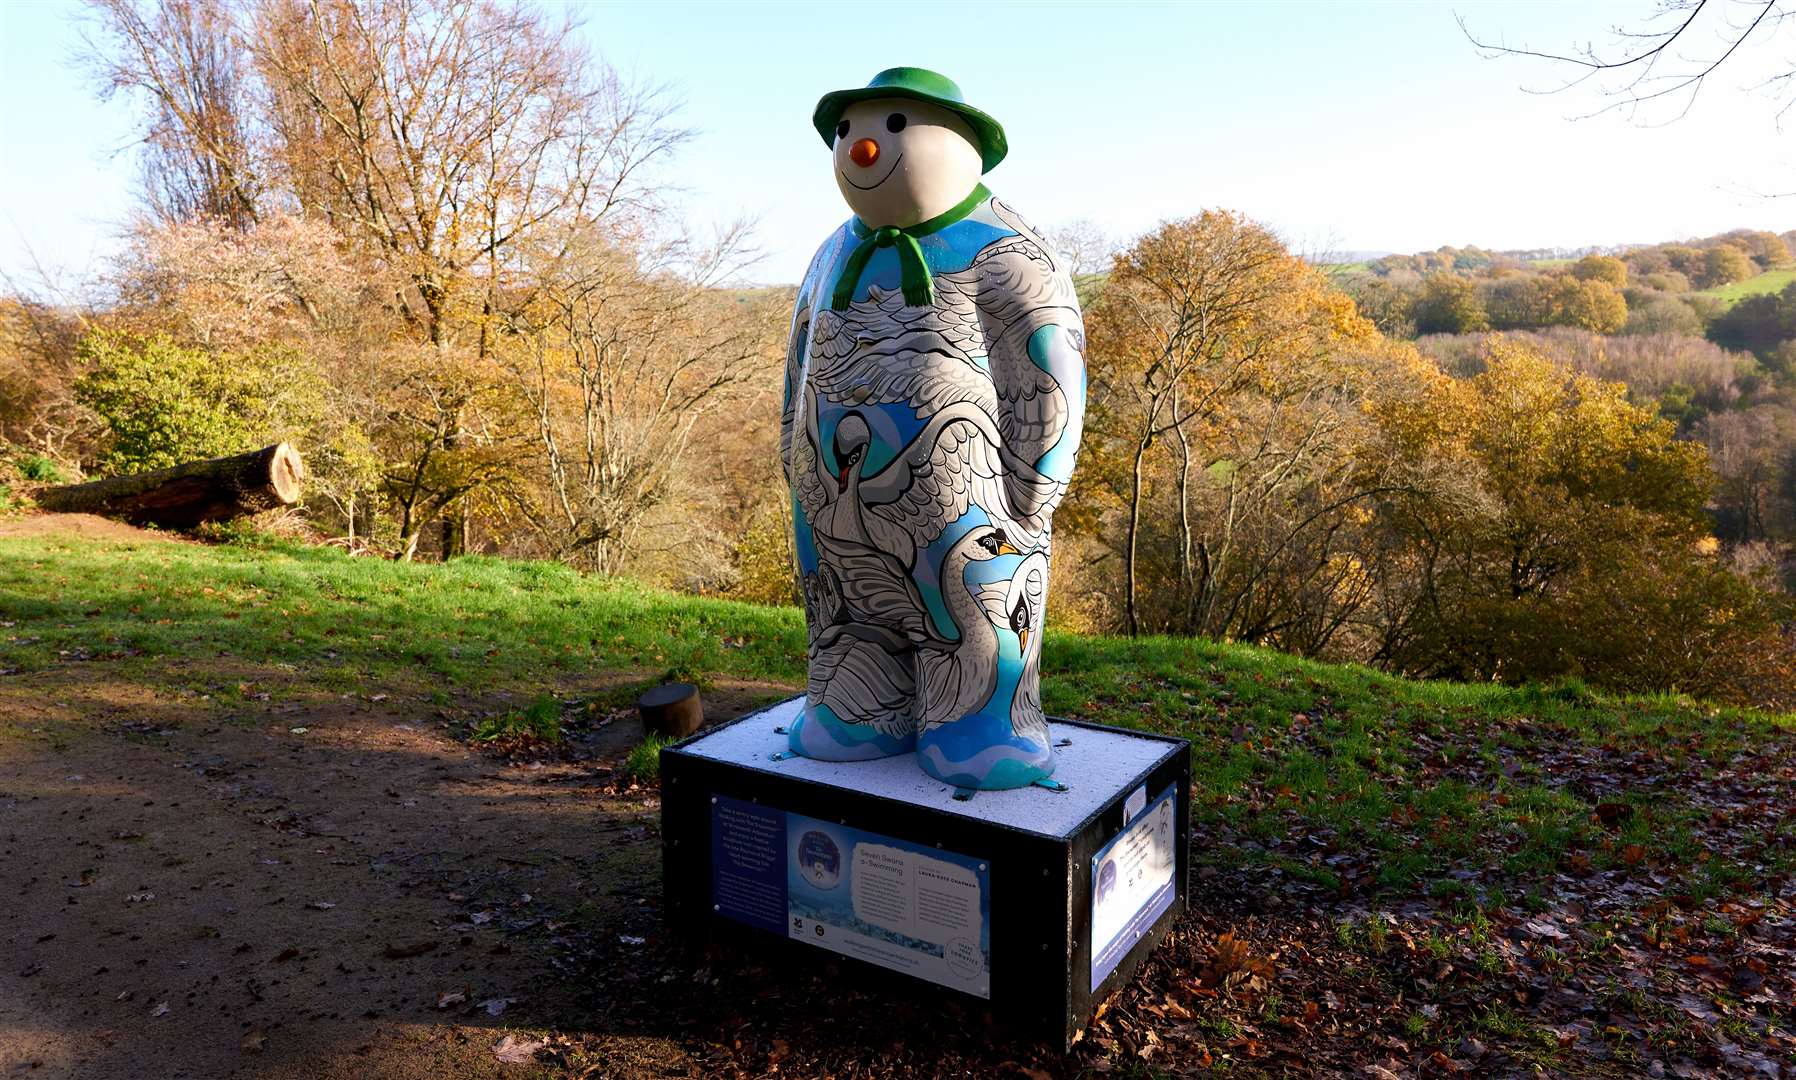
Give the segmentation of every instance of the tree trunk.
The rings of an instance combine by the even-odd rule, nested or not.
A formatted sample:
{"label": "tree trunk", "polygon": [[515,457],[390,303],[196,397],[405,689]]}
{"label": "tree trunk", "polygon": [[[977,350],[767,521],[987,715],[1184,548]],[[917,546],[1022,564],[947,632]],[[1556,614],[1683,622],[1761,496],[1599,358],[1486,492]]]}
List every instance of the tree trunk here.
{"label": "tree trunk", "polygon": [[357,498],[354,532],[371,544],[375,539],[377,511],[375,504],[375,497],[371,492],[363,491]]}
{"label": "tree trunk", "polygon": [[185,529],[207,522],[224,520],[297,503],[305,473],[300,455],[286,442],[231,457],[190,462],[153,472],[108,478],[82,484],[43,489],[34,494],[38,505],[47,510],[95,514],[122,519],[132,524]]}
{"label": "tree trunk", "polygon": [[441,558],[445,562],[452,558],[466,553],[465,534],[466,523],[462,517],[462,505],[459,501],[450,506],[443,514],[439,523]]}
{"label": "tree trunk", "polygon": [[638,701],[639,712],[643,722],[645,735],[656,735],[666,738],[682,738],[697,731],[703,725],[703,710],[697,687],[686,683],[671,683],[659,686],[641,695]]}
{"label": "tree trunk", "polygon": [[[441,559],[445,562],[467,552],[468,514],[466,496],[455,500],[443,509],[440,523]],[[462,414],[459,405],[452,414],[450,430],[443,440],[444,451],[452,453],[462,445],[464,434],[461,424]]]}
{"label": "tree trunk", "polygon": [[1128,633],[1130,637],[1139,636],[1140,630],[1137,603],[1137,570],[1138,538],[1141,506],[1143,465],[1148,443],[1145,439],[1138,443],[1134,457],[1132,471],[1132,489],[1130,498],[1125,561],[1126,585],[1126,610]]}
{"label": "tree trunk", "polygon": [[[1190,616],[1191,598],[1194,592],[1193,553],[1193,532],[1190,513],[1190,475],[1192,456],[1187,433],[1182,423],[1173,427],[1179,441],[1180,457],[1180,469],[1178,485],[1179,517],[1179,565],[1180,585],[1187,613],[1183,622],[1182,632],[1188,635],[1193,632]],[[1173,413],[1177,416],[1177,397],[1176,392],[1173,401]]]}

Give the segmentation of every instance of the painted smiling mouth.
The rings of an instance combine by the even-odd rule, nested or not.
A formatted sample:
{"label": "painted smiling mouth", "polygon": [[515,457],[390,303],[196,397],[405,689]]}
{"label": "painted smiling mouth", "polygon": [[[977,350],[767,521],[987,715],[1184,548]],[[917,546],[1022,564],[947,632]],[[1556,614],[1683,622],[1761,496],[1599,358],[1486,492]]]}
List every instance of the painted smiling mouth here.
{"label": "painted smiling mouth", "polygon": [[870,190],[883,184],[895,171],[903,156],[901,152],[893,161],[886,174],[878,181],[870,185],[861,185],[848,178],[845,172],[841,174],[846,183],[860,190]]}

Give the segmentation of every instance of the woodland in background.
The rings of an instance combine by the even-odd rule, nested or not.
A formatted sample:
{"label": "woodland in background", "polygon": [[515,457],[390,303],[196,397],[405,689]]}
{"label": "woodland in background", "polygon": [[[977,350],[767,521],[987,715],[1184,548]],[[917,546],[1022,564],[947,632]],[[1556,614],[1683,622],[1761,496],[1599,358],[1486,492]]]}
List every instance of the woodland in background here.
{"label": "woodland in background", "polygon": [[[1519,681],[1571,674],[1612,686],[1789,704],[1796,681],[1796,645],[1791,636],[1792,531],[1782,508],[1796,459],[1769,443],[1756,472],[1730,433],[1757,397],[1787,392],[1790,373],[1700,340],[1665,334],[1613,339],[1578,330],[1424,338],[1419,345],[1382,333],[1325,271],[1295,257],[1269,232],[1233,214],[1213,212],[1162,227],[1121,254],[1087,310],[1093,394],[1086,452],[1066,503],[1061,565],[1085,565],[1084,578],[1057,582],[1056,602],[1093,628],[1193,634],[1267,644],[1304,655],[1361,661],[1414,675]],[[1728,449],[1712,454],[1664,411]]]}
{"label": "woodland in background", "polygon": [[1337,279],[1384,333],[1411,339],[1451,373],[1469,377],[1479,370],[1478,352],[1488,331],[1502,331],[1581,373],[1625,384],[1633,398],[1675,424],[1679,436],[1706,444],[1718,479],[1712,503],[1714,534],[1743,565],[1777,567],[1786,588],[1791,584],[1790,550],[1796,539],[1796,259],[1796,229],[1780,235],[1764,231],[1737,230],[1708,238],[1557,258],[1546,252],[1486,252],[1474,247],[1383,258],[1337,270]]}
{"label": "woodland in background", "polygon": [[[15,288],[0,308],[0,437],[12,484],[133,470],[290,439],[314,475],[298,529],[353,549],[404,559],[478,551],[561,560],[588,571],[779,604],[793,597],[789,502],[777,476],[775,426],[791,289],[734,289],[750,237],[739,225],[696,241],[659,191],[683,135],[657,93],[628,83],[584,52],[570,28],[534,11],[428,0],[97,0],[93,60],[109,90],[144,108],[143,214],[125,254],[80,306]],[[1461,248],[1343,268],[1306,263],[1255,222],[1215,210],[1162,225],[1085,277],[1091,410],[1080,468],[1058,519],[1054,620],[1066,630],[1214,636],[1425,676],[1522,681],[1574,676],[1610,686],[1796,708],[1796,287],[1734,302],[1699,291],[1783,266],[1793,237],[1755,232],[1549,263]],[[1078,225],[1060,234],[1086,265],[1099,242]]]}
{"label": "woodland in background", "polygon": [[[696,588],[726,575],[728,541],[691,528],[693,515],[742,516],[776,474],[771,443],[722,455],[742,426],[718,421],[720,410],[763,411],[783,327],[783,297],[716,289],[743,256],[741,227],[695,241],[659,199],[657,170],[684,138],[655,91],[631,85],[588,55],[572,28],[531,9],[415,0],[257,2],[96,0],[92,60],[107,89],[144,108],[143,220],[90,311],[14,297],[5,319],[21,361],[7,371],[7,436],[58,459],[105,471],[137,469],[280,435],[302,447],[314,476],[311,521],[325,533],[406,557],[493,549],[562,559],[599,572],[662,572]],[[709,444],[701,481],[684,465],[696,442]]]}

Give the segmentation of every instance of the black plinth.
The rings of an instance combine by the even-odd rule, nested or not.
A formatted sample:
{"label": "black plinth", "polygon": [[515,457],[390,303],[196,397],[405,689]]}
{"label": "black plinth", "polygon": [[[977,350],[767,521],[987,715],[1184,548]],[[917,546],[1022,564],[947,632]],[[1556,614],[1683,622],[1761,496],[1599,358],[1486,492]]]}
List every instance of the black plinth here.
{"label": "black plinth", "polygon": [[1189,746],[1180,739],[1075,722],[1052,721],[1063,793],[1036,787],[956,798],[956,790],[928,776],[907,756],[844,764],[786,757],[783,730],[803,703],[796,698],[668,747],[661,752],[666,918],[674,932],[711,939],[760,934],[786,939],[795,961],[830,953],[900,974],[920,986],[959,993],[1021,1031],[1069,1047],[1099,1001],[1131,977],[1185,907],[1188,854]]}

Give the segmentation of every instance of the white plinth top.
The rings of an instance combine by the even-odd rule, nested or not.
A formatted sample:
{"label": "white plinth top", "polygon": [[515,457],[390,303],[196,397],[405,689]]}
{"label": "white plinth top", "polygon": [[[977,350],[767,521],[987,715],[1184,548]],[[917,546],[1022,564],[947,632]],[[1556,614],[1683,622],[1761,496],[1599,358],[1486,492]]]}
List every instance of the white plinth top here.
{"label": "white plinth top", "polygon": [[787,750],[787,736],[775,730],[795,722],[804,700],[799,696],[705,733],[680,749],[685,753],[772,774],[789,776],[1063,839],[1140,777],[1171,749],[1167,742],[1115,730],[1098,730],[1049,721],[1054,741],[1071,739],[1071,745],[1056,749],[1056,779],[1070,788],[1063,793],[1036,786],[1000,791],[979,791],[966,802],[953,799],[954,788],[925,773],[909,753],[869,761],[834,762],[796,756],[776,761],[772,756]]}

